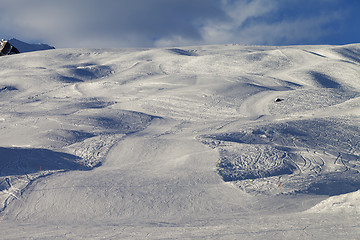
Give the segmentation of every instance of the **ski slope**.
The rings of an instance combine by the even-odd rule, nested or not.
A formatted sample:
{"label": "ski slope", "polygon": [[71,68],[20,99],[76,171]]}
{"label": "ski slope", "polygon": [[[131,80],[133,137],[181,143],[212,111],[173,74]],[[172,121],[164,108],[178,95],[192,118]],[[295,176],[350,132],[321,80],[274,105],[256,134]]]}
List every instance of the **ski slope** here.
{"label": "ski slope", "polygon": [[340,46],[287,46],[281,47],[225,45],[177,48],[133,49],[58,49],[0,57],[0,223],[1,239],[201,239],[339,239],[343,238],[356,239],[360,231],[359,217],[360,165],[359,131],[360,103],[360,44]]}

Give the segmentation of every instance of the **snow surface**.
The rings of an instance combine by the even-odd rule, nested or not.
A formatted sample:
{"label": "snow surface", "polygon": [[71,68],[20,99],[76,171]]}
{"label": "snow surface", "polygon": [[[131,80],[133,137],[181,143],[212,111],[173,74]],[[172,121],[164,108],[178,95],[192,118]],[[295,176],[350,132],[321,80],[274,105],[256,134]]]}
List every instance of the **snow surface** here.
{"label": "snow surface", "polygon": [[161,49],[60,49],[0,57],[0,225],[1,239],[280,239],[357,239],[360,232],[359,214],[360,168],[360,122],[360,44],[340,46],[298,46],[276,47],[227,45]]}

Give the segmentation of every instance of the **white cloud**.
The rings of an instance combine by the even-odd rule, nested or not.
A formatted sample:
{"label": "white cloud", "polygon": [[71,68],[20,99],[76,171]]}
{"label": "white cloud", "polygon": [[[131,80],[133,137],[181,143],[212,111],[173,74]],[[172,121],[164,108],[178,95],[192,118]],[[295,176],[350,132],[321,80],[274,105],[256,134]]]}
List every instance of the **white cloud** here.
{"label": "white cloud", "polygon": [[276,3],[273,1],[263,0],[241,1],[222,0],[220,7],[227,17],[223,19],[215,19],[209,18],[203,19],[199,26],[198,30],[201,35],[201,40],[194,41],[194,40],[176,35],[160,39],[156,41],[156,46],[191,45],[196,44],[213,44],[234,42],[234,40],[238,38],[239,32],[239,28],[241,28],[244,22],[250,18],[257,17],[270,12],[276,8]]}
{"label": "white cloud", "polygon": [[212,42],[218,39],[229,42],[245,44],[269,44],[271,45],[280,43],[287,44],[308,40],[315,40],[327,32],[321,28],[321,27],[333,20],[336,16],[335,14],[327,15],[319,15],[308,18],[285,19],[280,21],[269,22],[265,21],[255,21],[247,26],[244,26],[244,22],[252,18],[261,16],[265,14],[278,14],[276,10],[278,6],[275,4],[269,4],[270,1],[256,0],[258,1],[253,1],[246,5],[238,5],[234,8],[226,7],[228,14],[231,18],[231,20],[226,27],[220,27],[215,24],[207,25],[203,30],[203,34],[205,42]]}
{"label": "white cloud", "polygon": [[198,42],[200,41],[187,38],[185,38],[179,35],[175,35],[170,37],[160,39],[155,41],[154,44],[155,47],[164,47],[181,46],[185,46],[196,45],[200,43]]}
{"label": "white cloud", "polygon": [[[301,15],[297,17],[289,18],[283,18],[275,16],[279,14],[279,8],[285,1],[276,1],[260,0],[244,1],[222,0],[222,9],[228,18],[220,20],[206,19],[199,29],[202,39],[200,44],[212,44],[227,43],[272,45],[285,44],[289,44],[314,41],[329,34],[329,29],[324,28],[325,25],[341,18],[341,14],[335,10],[329,13],[314,15],[310,17]],[[195,44],[188,39],[177,37],[172,37],[159,40],[158,43],[166,45],[181,45],[182,43],[189,45],[188,43]],[[278,19],[270,21],[265,19]],[[268,18],[262,18],[265,14]],[[331,1],[329,0],[321,0],[324,1]]]}
{"label": "white cloud", "polygon": [[326,29],[325,31],[322,26],[328,23],[333,19],[328,16],[319,16],[311,18],[303,19],[298,19],[291,21],[284,21],[268,24],[264,23],[255,25],[249,28],[243,29],[241,33],[237,36],[234,36],[234,40],[239,39],[237,40],[244,44],[259,44],[276,45],[280,42],[287,45],[288,44],[303,42],[308,42],[315,41],[320,38],[324,36],[328,33]]}

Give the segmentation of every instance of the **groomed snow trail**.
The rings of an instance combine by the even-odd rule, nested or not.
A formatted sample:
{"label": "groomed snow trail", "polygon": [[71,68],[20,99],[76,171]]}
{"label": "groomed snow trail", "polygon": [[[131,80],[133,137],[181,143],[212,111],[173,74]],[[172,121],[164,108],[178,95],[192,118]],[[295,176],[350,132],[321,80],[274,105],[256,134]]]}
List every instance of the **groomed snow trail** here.
{"label": "groomed snow trail", "polygon": [[[251,198],[230,185],[224,183],[214,170],[215,165],[218,158],[217,152],[193,139],[170,134],[158,137],[163,132],[153,132],[152,126],[146,131],[127,137],[112,148],[104,165],[97,169],[87,172],[69,172],[44,179],[23,195],[22,200],[13,203],[8,216],[12,216],[19,220],[28,220],[46,223],[62,223],[85,224],[91,222],[105,222],[109,223],[124,219],[140,220],[145,222],[154,221],[180,221],[189,219],[204,218],[216,215],[222,212],[228,214],[233,212],[238,214],[244,211],[244,204]],[[172,127],[163,121],[159,121],[156,125],[161,124],[162,127]]]}
{"label": "groomed snow trail", "polygon": [[[121,49],[117,50],[71,49],[47,51],[0,58],[0,103],[1,107],[0,150],[0,199],[3,205],[0,224],[3,239],[65,239],[167,239],[171,238],[204,239],[248,239],[261,238],[272,239],[293,238],[302,239],[357,238],[360,229],[359,216],[343,209],[358,209],[357,191],[360,183],[359,145],[360,91],[360,56],[359,44],[343,46],[307,46],[273,47],[227,45],[163,49]],[[341,206],[332,211],[339,201]]]}

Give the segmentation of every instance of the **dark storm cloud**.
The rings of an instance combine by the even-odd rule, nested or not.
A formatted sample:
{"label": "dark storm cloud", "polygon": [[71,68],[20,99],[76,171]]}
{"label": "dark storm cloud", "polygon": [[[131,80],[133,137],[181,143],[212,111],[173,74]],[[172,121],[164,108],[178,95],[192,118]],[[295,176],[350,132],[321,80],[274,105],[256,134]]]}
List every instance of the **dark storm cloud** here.
{"label": "dark storm cloud", "polygon": [[17,32],[22,36],[33,38],[38,38],[42,36],[46,36],[58,45],[81,46],[93,45],[98,40],[114,46],[129,45],[152,46],[156,40],[177,35],[187,38],[197,40],[201,39],[198,24],[202,23],[202,19],[224,19],[227,15],[219,8],[217,0],[121,0],[68,0],[56,1],[48,0],[20,1],[15,0],[8,3],[0,10],[0,18],[6,27],[1,27],[3,32],[7,31],[11,33]]}
{"label": "dark storm cloud", "polygon": [[60,0],[0,0],[0,32],[4,38],[16,37],[22,40],[32,41],[39,40],[60,47],[145,47],[179,45],[220,44],[229,43],[283,45],[294,44],[313,44],[326,43],[333,44],[360,41],[357,27],[360,21],[356,11],[360,6],[360,1],[352,0],[343,1],[339,0]]}

